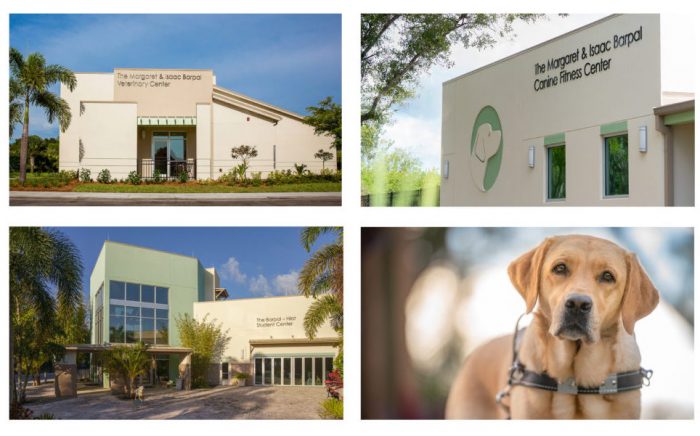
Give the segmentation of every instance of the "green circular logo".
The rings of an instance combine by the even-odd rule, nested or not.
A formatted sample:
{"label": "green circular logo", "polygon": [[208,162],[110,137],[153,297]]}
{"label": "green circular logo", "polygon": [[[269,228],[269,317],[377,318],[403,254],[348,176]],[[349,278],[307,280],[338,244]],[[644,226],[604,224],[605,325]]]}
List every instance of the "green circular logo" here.
{"label": "green circular logo", "polygon": [[503,139],[501,123],[498,115],[495,109],[490,106],[485,106],[478,114],[474,123],[471,138],[471,144],[469,160],[471,176],[477,188],[483,192],[488,191],[495,183],[499,173],[502,159],[503,145]]}

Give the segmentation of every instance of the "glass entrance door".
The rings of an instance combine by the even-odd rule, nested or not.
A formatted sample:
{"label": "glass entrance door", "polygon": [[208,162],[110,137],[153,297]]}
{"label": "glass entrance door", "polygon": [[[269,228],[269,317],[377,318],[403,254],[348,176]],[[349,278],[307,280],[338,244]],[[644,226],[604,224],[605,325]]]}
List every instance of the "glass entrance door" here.
{"label": "glass entrance door", "polygon": [[153,132],[152,143],[152,156],[154,163],[154,170],[158,170],[161,175],[169,177],[177,177],[183,171],[187,171],[186,152],[186,134],[182,132]]}

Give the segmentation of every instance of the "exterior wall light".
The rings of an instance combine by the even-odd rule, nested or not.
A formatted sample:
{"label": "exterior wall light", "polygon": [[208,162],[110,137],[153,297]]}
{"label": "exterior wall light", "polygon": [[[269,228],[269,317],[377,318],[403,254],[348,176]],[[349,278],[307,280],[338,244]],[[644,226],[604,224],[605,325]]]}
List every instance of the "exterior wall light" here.
{"label": "exterior wall light", "polygon": [[648,149],[647,127],[648,126],[644,125],[639,127],[639,151],[643,153],[646,153]]}
{"label": "exterior wall light", "polygon": [[536,149],[534,145],[530,145],[528,151],[528,164],[529,168],[534,168],[535,166],[535,149]]}
{"label": "exterior wall light", "polygon": [[443,164],[443,177],[446,181],[449,177],[449,160],[446,159]]}

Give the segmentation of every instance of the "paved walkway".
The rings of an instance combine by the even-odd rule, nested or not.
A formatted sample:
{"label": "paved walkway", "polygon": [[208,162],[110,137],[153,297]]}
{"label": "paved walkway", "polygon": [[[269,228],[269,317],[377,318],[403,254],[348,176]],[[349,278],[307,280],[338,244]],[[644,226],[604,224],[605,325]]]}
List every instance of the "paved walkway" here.
{"label": "paved walkway", "polygon": [[167,206],[176,205],[201,206],[341,206],[341,192],[290,192],[268,193],[90,193],[68,192],[16,191],[10,191],[10,206],[17,206],[150,206]]}
{"label": "paved walkway", "polygon": [[[146,389],[143,403],[121,399],[105,390],[81,393],[76,398],[64,399],[48,399],[44,397],[25,404],[34,414],[51,413],[58,419],[319,419],[318,411],[321,403],[326,397],[326,390],[322,387],[242,387],[221,386],[211,389],[197,389],[189,391],[177,391],[173,389]],[[41,393],[28,391],[28,397],[33,398],[41,397]],[[49,384],[52,391],[54,384]]]}

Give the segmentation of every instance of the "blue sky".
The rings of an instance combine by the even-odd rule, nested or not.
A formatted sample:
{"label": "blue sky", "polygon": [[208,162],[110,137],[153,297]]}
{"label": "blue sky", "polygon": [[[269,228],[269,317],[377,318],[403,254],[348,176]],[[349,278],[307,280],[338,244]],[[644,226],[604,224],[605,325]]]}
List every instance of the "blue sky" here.
{"label": "blue sky", "polygon": [[[232,228],[203,227],[199,228],[155,227],[66,227],[57,229],[70,238],[80,252],[84,266],[83,285],[85,297],[89,294],[89,278],[104,241],[110,240],[197,257],[205,268],[215,267],[221,279],[221,285],[227,288],[231,299],[292,294],[297,294],[296,282],[299,272],[311,254],[306,252],[300,242],[301,228],[290,227]],[[312,248],[312,253],[321,246],[334,241],[334,235],[323,235]]]}
{"label": "blue sky", "polygon": [[[341,18],[340,14],[234,15],[221,14],[169,15],[125,15],[121,14],[77,15],[53,14],[42,15],[12,14],[10,18],[10,45],[26,55],[33,52],[41,52],[49,64],[60,64],[76,72],[110,72],[116,67],[131,68],[160,68],[213,69],[219,85],[295,112],[306,114],[306,108],[329,96],[341,103]],[[30,115],[30,133],[42,136],[58,136],[58,127],[47,123],[42,112],[35,110]]]}

